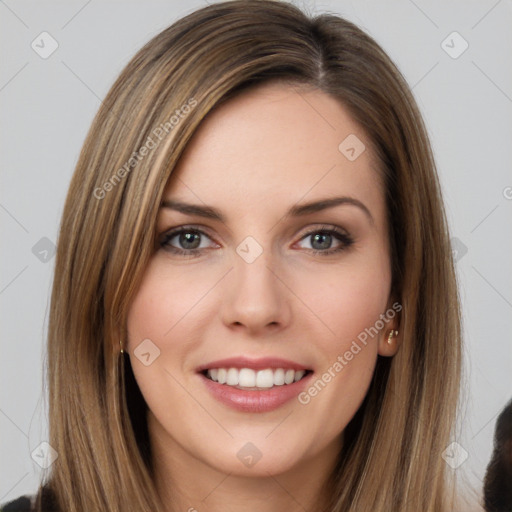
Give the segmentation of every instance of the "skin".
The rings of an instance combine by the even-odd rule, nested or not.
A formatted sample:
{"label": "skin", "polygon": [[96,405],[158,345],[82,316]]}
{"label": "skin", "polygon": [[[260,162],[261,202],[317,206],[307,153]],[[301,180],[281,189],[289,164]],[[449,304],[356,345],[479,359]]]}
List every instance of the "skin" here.
{"label": "skin", "polygon": [[[301,90],[282,84],[263,84],[227,102],[208,117],[195,134],[167,186],[163,198],[215,207],[226,217],[224,222],[161,208],[157,223],[157,247],[128,314],[128,347],[135,378],[149,407],[148,420],[157,487],[168,510],[249,511],[318,510],[328,497],[324,485],[336,461],[343,442],[343,431],[364,399],[379,355],[393,356],[399,343],[387,344],[389,330],[399,328],[394,317],[307,405],[294,399],[274,411],[262,413],[238,412],[217,401],[206,389],[196,367],[221,358],[244,355],[252,358],[271,356],[294,360],[312,369],[319,378],[393,303],[390,293],[391,273],[384,193],[369,139],[339,101],[315,89]],[[296,218],[285,216],[290,207],[336,196],[349,196],[365,204],[372,218],[361,208],[348,203]],[[350,134],[355,134],[367,147],[355,161],[349,161],[337,147]],[[149,366],[142,365],[133,352],[144,339],[150,339],[161,353]],[[248,235],[254,238],[264,251],[250,264],[235,251]],[[173,227],[190,226],[203,231],[196,246],[177,236],[164,238]],[[261,459],[250,468],[241,463],[236,453],[249,441],[261,451]],[[315,233],[336,226],[354,240],[348,247],[334,236],[315,241]],[[185,249],[193,247],[197,258],[173,253],[168,248]],[[328,255],[312,253],[340,247],[344,250]]]}

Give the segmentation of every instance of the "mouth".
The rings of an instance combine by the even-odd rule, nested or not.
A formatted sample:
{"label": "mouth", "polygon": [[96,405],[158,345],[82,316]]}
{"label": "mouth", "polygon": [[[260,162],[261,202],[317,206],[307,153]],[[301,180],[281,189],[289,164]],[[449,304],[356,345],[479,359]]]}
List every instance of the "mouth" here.
{"label": "mouth", "polygon": [[254,412],[259,413],[271,411],[290,401],[300,393],[311,379],[313,373],[312,369],[292,361],[275,358],[250,359],[245,357],[218,360],[198,368],[197,371],[209,393],[222,404],[241,412]]}

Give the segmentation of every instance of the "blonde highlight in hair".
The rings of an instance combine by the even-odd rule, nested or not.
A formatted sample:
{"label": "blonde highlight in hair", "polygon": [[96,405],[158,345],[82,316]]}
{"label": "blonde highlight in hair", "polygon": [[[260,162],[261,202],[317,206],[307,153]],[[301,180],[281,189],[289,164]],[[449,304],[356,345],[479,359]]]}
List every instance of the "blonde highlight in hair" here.
{"label": "blonde highlight in hair", "polygon": [[[164,509],[155,489],[145,415],[147,407],[135,383],[128,358],[119,355],[119,340],[126,340],[126,315],[154,249],[156,216],[165,186],[192,136],[209,113],[236,95],[262,83],[280,81],[294,87],[314,87],[339,100],[366,132],[378,159],[385,185],[390,231],[394,297],[402,306],[400,331],[401,347],[394,359],[380,358],[365,401],[345,431],[345,443],[335,472],[326,486],[331,496],[331,511],[436,512],[451,510],[449,489],[442,453],[447,446],[455,418],[461,367],[461,337],[459,303],[446,219],[433,156],[421,116],[404,78],[376,42],[353,24],[331,13],[310,17],[291,4],[274,0],[236,0],[209,5],[184,17],[149,41],[131,60],[111,88],[93,122],[82,149],[65,204],[59,236],[49,322],[48,365],[50,444],[59,454],[46,483],[63,511],[74,512],[93,510],[153,512]],[[193,106],[134,166],[130,159],[154,136],[156,127],[167,126],[175,111],[185,112],[184,105]]]}

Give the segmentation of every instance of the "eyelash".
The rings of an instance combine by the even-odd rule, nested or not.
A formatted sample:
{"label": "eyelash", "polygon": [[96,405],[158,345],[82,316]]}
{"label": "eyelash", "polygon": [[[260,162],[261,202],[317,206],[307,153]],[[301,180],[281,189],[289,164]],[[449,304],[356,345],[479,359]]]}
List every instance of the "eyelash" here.
{"label": "eyelash", "polygon": [[[332,226],[323,226],[320,228],[315,229],[304,234],[299,240],[305,239],[309,236],[320,233],[332,235],[342,243],[339,247],[331,249],[323,250],[308,249],[312,254],[317,255],[326,256],[341,252],[349,248],[354,243],[354,239],[344,231]],[[203,235],[211,239],[205,231],[192,226],[182,226],[182,227],[174,229],[164,234],[160,242],[160,246],[165,250],[178,255],[193,257],[199,257],[204,249],[192,249],[186,250],[173,247],[169,244],[169,240],[182,233],[193,233]]]}

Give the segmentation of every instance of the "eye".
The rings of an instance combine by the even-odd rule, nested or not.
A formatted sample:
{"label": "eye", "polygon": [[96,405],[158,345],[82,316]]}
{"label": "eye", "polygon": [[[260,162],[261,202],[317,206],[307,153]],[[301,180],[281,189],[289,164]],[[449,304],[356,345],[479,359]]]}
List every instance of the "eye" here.
{"label": "eye", "polygon": [[[320,228],[309,232],[300,240],[310,240],[310,249],[313,254],[328,255],[342,251],[351,246],[354,242],[353,238],[347,233],[336,227],[329,226],[325,227],[323,226]],[[337,245],[332,248],[332,244],[337,241]]]}
{"label": "eye", "polygon": [[[209,235],[202,230],[195,227],[183,226],[173,229],[162,235],[159,244],[165,250],[171,253],[184,256],[195,257],[200,256],[204,250],[218,246]],[[328,255],[340,252],[351,246],[355,242],[349,234],[337,227],[331,226],[320,226],[322,227],[310,231],[303,236],[299,242],[309,240],[310,248],[306,247],[310,252],[316,255]],[[208,241],[214,242],[209,246]]]}
{"label": "eye", "polygon": [[204,239],[212,240],[205,232],[199,229],[184,226],[172,230],[164,234],[161,239],[160,242],[161,247],[170,252],[176,254],[194,256],[199,256],[203,250],[210,246],[203,244]]}

